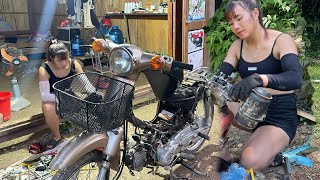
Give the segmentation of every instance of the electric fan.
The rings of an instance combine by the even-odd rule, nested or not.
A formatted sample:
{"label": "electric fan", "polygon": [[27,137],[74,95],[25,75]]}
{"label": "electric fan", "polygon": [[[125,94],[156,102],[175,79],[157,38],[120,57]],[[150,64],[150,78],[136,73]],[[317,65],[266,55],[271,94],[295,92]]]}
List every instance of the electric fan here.
{"label": "electric fan", "polygon": [[3,45],[1,48],[1,53],[2,59],[0,62],[2,68],[1,71],[2,76],[6,78],[11,78],[11,89],[12,93],[11,102],[11,111],[18,111],[27,107],[31,104],[29,101],[22,97],[18,83],[16,75],[24,73],[24,70],[28,61],[27,57],[25,56],[21,50],[14,47],[10,47],[7,45]]}

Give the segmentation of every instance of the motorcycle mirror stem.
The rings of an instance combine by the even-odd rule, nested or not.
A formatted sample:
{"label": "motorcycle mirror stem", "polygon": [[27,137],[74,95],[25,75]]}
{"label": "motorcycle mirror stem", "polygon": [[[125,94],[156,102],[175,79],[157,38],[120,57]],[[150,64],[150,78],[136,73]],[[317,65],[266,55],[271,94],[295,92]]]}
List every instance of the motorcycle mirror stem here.
{"label": "motorcycle mirror stem", "polygon": [[105,40],[104,34],[101,32],[100,28],[100,24],[95,12],[94,9],[90,9],[90,18],[92,23],[102,36],[103,39]]}

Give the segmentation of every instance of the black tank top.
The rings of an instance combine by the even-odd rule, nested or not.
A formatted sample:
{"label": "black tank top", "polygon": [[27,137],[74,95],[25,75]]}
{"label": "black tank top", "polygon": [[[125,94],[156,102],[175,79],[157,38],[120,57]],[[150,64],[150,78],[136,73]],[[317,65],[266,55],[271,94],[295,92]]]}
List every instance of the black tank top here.
{"label": "black tank top", "polygon": [[260,74],[278,74],[283,72],[280,60],[277,60],[273,55],[273,49],[278,38],[282,33],[275,39],[270,55],[267,58],[261,61],[255,63],[247,62],[247,61],[243,59],[242,54],[243,40],[241,43],[240,55],[238,69],[239,74],[242,79],[243,79],[255,73]]}
{"label": "black tank top", "polygon": [[55,76],[55,75],[52,71],[48,64],[43,62],[41,66],[47,71],[50,76],[49,80],[50,88],[50,93],[54,93],[53,86],[54,83],[63,79],[71,76],[75,74],[75,66],[74,59],[72,59],[71,62],[71,66],[69,74],[65,77],[60,78]]}

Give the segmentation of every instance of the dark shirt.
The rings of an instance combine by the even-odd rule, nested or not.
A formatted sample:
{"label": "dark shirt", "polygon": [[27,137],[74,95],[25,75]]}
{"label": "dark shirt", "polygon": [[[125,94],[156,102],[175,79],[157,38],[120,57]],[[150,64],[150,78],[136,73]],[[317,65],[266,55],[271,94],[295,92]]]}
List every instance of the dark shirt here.
{"label": "dark shirt", "polygon": [[278,74],[283,72],[282,66],[281,65],[281,61],[277,59],[273,56],[273,49],[275,45],[276,41],[281,34],[275,39],[270,55],[265,59],[261,61],[252,63],[247,61],[243,59],[242,54],[243,40],[241,43],[240,55],[238,69],[240,77],[243,79],[255,73],[260,74]]}
{"label": "dark shirt", "polygon": [[47,63],[43,63],[41,66],[47,71],[50,76],[49,80],[50,88],[50,93],[54,93],[53,86],[54,83],[71,76],[75,74],[75,64],[73,58],[71,61],[71,68],[69,74],[65,77],[59,78],[61,77],[56,77],[55,75]]}

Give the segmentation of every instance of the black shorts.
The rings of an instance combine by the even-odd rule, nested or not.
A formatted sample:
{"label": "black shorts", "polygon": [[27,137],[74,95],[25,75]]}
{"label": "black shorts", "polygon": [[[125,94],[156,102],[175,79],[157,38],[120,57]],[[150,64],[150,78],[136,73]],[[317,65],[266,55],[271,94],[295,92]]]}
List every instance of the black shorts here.
{"label": "black shorts", "polygon": [[269,106],[265,120],[259,123],[255,129],[265,125],[272,125],[280,128],[284,130],[289,137],[290,139],[289,143],[292,143],[291,142],[295,136],[298,124],[299,124],[299,120],[297,115],[296,98],[295,93],[290,94],[275,95],[271,96],[273,97]]}

